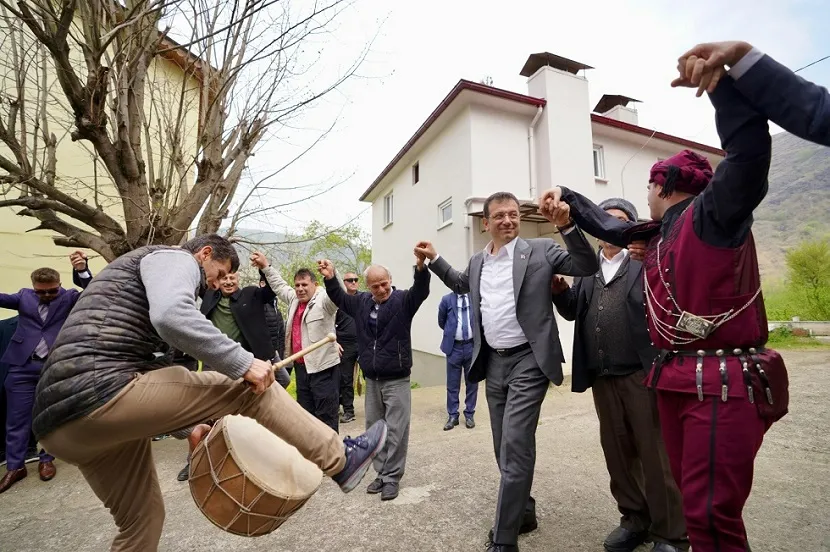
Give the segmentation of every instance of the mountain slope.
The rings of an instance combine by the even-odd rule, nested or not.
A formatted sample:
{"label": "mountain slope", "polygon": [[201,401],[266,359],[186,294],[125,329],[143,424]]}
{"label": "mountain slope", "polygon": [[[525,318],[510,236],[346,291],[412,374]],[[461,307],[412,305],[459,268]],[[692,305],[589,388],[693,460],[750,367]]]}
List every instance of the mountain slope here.
{"label": "mountain slope", "polygon": [[781,133],[773,136],[773,153],[769,179],[769,193],[755,213],[755,222],[753,227],[763,279],[767,282],[783,278],[787,272],[784,257],[785,252],[803,241],[830,237],[830,163],[830,149],[800,139],[788,133]]}

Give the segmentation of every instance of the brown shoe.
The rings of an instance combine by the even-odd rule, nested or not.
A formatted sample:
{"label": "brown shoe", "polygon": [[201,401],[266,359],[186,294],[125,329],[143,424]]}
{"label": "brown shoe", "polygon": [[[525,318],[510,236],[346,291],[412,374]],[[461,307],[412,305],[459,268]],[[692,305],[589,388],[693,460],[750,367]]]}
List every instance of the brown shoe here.
{"label": "brown shoe", "polygon": [[27,470],[25,466],[23,468],[12,470],[8,470],[4,477],[0,481],[0,493],[2,493],[9,489],[15,483],[21,480],[27,476]]}
{"label": "brown shoe", "polygon": [[48,461],[39,463],[39,473],[41,481],[48,481],[54,478],[56,474],[56,469],[52,461]]}

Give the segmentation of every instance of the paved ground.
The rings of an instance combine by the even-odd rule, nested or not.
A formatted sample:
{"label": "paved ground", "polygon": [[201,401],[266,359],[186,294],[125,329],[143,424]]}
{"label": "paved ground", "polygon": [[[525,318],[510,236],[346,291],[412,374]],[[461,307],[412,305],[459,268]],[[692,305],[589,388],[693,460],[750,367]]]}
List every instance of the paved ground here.
{"label": "paved ground", "polygon": [[[191,500],[187,486],[174,480],[185,456],[185,444],[170,439],[153,445],[166,500],[167,519],[161,549],[166,552],[235,550],[244,551],[422,551],[459,552],[480,551],[492,522],[497,485],[497,471],[493,458],[486,408],[480,409],[477,428],[444,432],[443,389],[429,388],[413,391],[413,416],[409,464],[399,499],[385,504],[361,489],[344,496],[329,479],[307,505],[274,534],[256,540],[226,535],[201,516]],[[754,490],[744,516],[756,552],[830,550],[830,383],[829,352],[787,353],[791,377],[791,413],[769,431],[757,462]],[[602,551],[601,542],[617,521],[598,440],[598,426],[589,394],[576,395],[559,388],[549,391],[538,433],[538,458],[534,488],[540,524],[538,531],[519,540],[522,552]],[[58,463],[58,477],[46,484],[31,476],[0,497],[0,550],[17,552],[82,551],[106,551],[115,530],[110,518],[72,467]]]}

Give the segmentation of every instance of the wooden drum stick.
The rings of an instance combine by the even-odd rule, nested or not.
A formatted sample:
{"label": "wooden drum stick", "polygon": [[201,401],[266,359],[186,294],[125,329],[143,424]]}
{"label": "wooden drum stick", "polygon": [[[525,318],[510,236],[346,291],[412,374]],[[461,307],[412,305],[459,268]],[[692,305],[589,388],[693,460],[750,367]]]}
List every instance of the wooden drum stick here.
{"label": "wooden drum stick", "polygon": [[298,358],[300,358],[329,343],[336,341],[336,335],[333,333],[329,333],[325,338],[312,344],[309,346],[272,365],[272,369],[276,371],[288,365]]}

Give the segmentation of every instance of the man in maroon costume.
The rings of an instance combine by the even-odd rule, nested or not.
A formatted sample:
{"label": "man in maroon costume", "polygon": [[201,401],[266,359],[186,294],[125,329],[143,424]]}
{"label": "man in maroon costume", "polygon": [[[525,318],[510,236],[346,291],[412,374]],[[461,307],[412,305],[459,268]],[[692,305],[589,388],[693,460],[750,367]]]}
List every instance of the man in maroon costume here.
{"label": "man in maroon costume", "polygon": [[786,368],[779,354],[764,348],[768,332],[755,247],[751,231],[752,213],[766,195],[771,149],[767,120],[756,112],[735,87],[732,77],[723,76],[709,96],[716,110],[716,126],[727,154],[713,175],[709,161],[688,149],[653,166],[648,187],[648,198],[653,222],[629,224],[605,213],[584,197],[564,187],[545,192],[539,210],[552,217],[567,204],[579,227],[598,238],[631,250],[632,256],[644,256],[644,291],[649,330],[653,344],[662,350],[646,382],[656,390],[663,434],[674,477],[682,492],[688,533],[694,552],[750,551],[741,512],[751,490],[754,460],[768,427],[787,412],[788,397]]}

